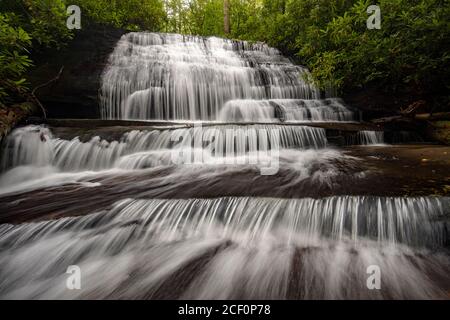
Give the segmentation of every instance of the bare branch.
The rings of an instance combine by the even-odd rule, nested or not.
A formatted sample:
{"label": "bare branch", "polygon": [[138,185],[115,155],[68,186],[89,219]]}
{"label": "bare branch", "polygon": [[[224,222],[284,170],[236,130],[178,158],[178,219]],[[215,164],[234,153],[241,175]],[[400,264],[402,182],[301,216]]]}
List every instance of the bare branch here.
{"label": "bare branch", "polygon": [[47,117],[46,111],[44,107],[35,94],[37,90],[49,85],[59,79],[64,69],[64,66],[62,66],[56,76],[45,83],[38,86],[34,88],[30,94],[31,99],[39,106],[42,111],[43,115],[45,120]]}

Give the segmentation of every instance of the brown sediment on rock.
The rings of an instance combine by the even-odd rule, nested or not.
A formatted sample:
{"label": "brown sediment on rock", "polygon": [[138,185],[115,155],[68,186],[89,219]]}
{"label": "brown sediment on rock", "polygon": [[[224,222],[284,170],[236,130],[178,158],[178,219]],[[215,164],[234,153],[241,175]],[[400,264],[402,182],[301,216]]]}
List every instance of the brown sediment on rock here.
{"label": "brown sediment on rock", "polygon": [[450,195],[450,147],[437,145],[395,145],[391,146],[354,146],[348,148],[348,154],[362,158],[364,162],[376,176],[370,183],[373,185],[374,194],[377,194],[377,190],[396,190],[400,196],[422,196],[431,195],[446,196]]}

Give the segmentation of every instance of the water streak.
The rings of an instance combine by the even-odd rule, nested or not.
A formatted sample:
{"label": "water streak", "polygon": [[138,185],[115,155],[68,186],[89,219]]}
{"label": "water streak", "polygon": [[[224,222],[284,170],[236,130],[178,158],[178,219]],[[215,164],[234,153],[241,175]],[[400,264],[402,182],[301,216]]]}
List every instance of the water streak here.
{"label": "water streak", "polygon": [[101,95],[103,119],[154,119],[215,120],[221,109],[227,101],[237,99],[319,99],[319,91],[302,79],[309,71],[293,64],[276,50],[261,44],[253,44],[216,38],[207,38],[155,33],[129,33],[122,37],[110,58],[110,62],[103,75]]}
{"label": "water streak", "polygon": [[313,100],[275,99],[270,100],[232,100],[226,103],[219,114],[218,120],[226,122],[270,122],[274,121],[291,122],[349,122],[359,120],[358,113],[353,111],[346,107],[340,99]]}
{"label": "water streak", "polygon": [[367,131],[363,130],[365,131],[359,131],[356,136],[356,143],[354,144],[369,145],[376,145],[383,144],[384,142],[384,132],[382,131]]}
{"label": "water streak", "polygon": [[[55,137],[49,129],[43,126],[29,126],[16,129],[7,138],[5,142],[1,165],[2,170],[14,167],[26,165],[43,166],[51,165],[66,171],[89,170],[99,170],[114,167],[118,159],[125,156],[153,150],[155,154],[161,151],[177,148],[190,148],[194,154],[195,148],[199,148],[201,152],[206,152],[212,156],[223,157],[230,157],[274,149],[296,148],[300,149],[325,147],[327,142],[324,129],[296,126],[258,125],[247,126],[225,125],[223,126],[199,127],[171,130],[135,130],[125,133],[118,141],[107,141],[94,136],[89,142],[82,142],[77,138],[66,140]],[[170,159],[170,152],[166,152],[166,164]],[[200,143],[197,147],[194,143]]]}
{"label": "water streak", "polygon": [[[446,236],[441,218],[448,216],[449,198],[414,198],[333,197],[322,199],[287,200],[264,198],[230,198],[174,200],[139,200],[127,199],[119,201],[107,212],[101,212],[82,217],[19,225],[0,225],[0,246],[6,250],[0,259],[0,298],[107,298],[157,298],[160,293],[174,297],[220,299],[237,298],[287,298],[293,295],[298,298],[437,298],[445,296],[436,282],[435,275],[450,280],[445,272],[448,256],[429,252],[424,246],[439,246]],[[73,264],[79,265],[83,271],[83,290],[65,290],[63,276],[66,267]],[[383,290],[372,292],[365,287],[367,265],[378,264],[383,270]],[[422,247],[415,249],[405,247],[401,243]],[[103,281],[94,280],[101,274]]]}

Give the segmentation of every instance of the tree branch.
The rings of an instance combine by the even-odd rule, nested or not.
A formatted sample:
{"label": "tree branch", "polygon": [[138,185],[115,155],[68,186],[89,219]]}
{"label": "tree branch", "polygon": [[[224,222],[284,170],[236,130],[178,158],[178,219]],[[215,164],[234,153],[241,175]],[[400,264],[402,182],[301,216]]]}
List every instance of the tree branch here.
{"label": "tree branch", "polygon": [[47,118],[46,111],[44,107],[35,94],[37,90],[49,85],[59,79],[64,69],[64,66],[62,66],[56,76],[45,83],[38,86],[34,88],[30,94],[30,96],[32,99],[40,108],[41,109],[45,119]]}

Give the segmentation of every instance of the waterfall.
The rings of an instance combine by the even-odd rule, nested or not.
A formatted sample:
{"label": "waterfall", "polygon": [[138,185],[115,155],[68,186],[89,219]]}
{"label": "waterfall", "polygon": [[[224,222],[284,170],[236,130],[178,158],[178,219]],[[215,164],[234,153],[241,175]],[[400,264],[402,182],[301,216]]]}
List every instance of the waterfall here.
{"label": "waterfall", "polygon": [[383,144],[384,142],[384,132],[382,131],[359,131],[356,138],[357,144],[368,145],[379,144]]}
{"label": "waterfall", "polygon": [[[441,264],[445,257],[435,253],[428,263],[422,257],[429,250],[423,247],[416,255],[404,246],[388,247],[389,243],[403,243],[422,247],[440,245],[446,235],[440,218],[448,212],[450,198],[414,198],[334,197],[322,199],[308,199],[288,200],[264,198],[230,198],[174,200],[144,200],[126,199],[119,201],[108,211],[75,218],[69,218],[15,226],[0,225],[0,246],[8,249],[0,259],[0,276],[5,279],[0,287],[0,298],[69,298],[80,297],[76,291],[64,290],[64,281],[51,275],[64,273],[64,268],[76,261],[83,271],[86,285],[82,296],[101,298],[156,298],[163,287],[174,285],[174,291],[165,293],[173,297],[223,299],[242,297],[251,298],[287,298],[292,295],[304,298],[354,298],[353,289],[364,298],[382,298],[390,295],[395,298],[431,298],[446,294],[438,289],[435,277],[449,278]],[[372,293],[360,288],[365,284],[367,264],[379,264],[383,271],[384,290]],[[311,280],[322,284],[310,288]],[[93,281],[100,273],[104,281]],[[132,279],[126,280],[131,271],[134,275]],[[174,276],[178,279],[175,284],[170,284]],[[300,271],[301,279],[296,277]]]}
{"label": "waterfall", "polygon": [[110,57],[109,64],[103,75],[101,94],[103,117],[109,119],[150,119],[215,120],[227,101],[238,99],[318,99],[319,91],[303,80],[308,73],[306,69],[293,64],[276,50],[265,45],[214,38],[207,38],[167,34],[145,33],[130,33],[123,36]]}
{"label": "waterfall", "polygon": [[[402,180],[385,186],[384,181],[393,181],[379,161],[370,161],[364,150],[373,159],[384,146],[372,149],[335,147],[326,139],[367,145],[383,144],[384,132],[369,131],[341,134],[341,128],[356,127],[358,131],[362,124],[321,124],[317,122],[359,122],[360,113],[337,98],[324,98],[309,80],[308,70],[294,64],[277,50],[260,43],[172,34],[133,32],[124,35],[117,44],[102,75],[101,98],[102,119],[165,120],[159,123],[139,123],[139,127],[124,121],[116,121],[107,128],[60,128],[43,125],[32,125],[16,128],[2,141],[0,167],[0,299],[87,299],[180,299],[447,299],[450,286],[448,245],[449,241],[450,198],[411,189]],[[82,271],[82,289],[66,290],[67,266],[78,265]],[[368,266],[378,266],[382,274],[382,290],[369,290],[366,285]],[[409,134],[392,135],[392,141],[411,138]]]}
{"label": "waterfall", "polygon": [[441,246],[446,241],[447,235],[444,219],[450,215],[450,198],[429,197],[403,198],[345,196],[316,199],[309,198],[295,199],[233,197],[210,199],[176,199],[172,200],[160,199],[145,200],[127,199],[117,202],[108,213],[97,214],[67,220],[63,223],[52,221],[15,227],[11,230],[23,228],[31,230],[17,240],[11,240],[19,233],[7,231],[0,239],[0,243],[9,243],[9,247],[21,246],[42,237],[51,236],[60,232],[83,231],[84,225],[92,225],[94,229],[101,229],[107,226],[123,225],[133,221],[141,227],[139,231],[143,236],[151,238],[157,237],[160,242],[206,235],[212,230],[222,230],[215,236],[240,241],[242,236],[249,238],[245,242],[257,241],[280,229],[284,230],[284,236],[278,240],[286,245],[296,242],[295,238],[301,234],[303,243],[311,245],[322,238],[328,238],[343,241],[350,240],[357,244],[371,238],[381,244],[394,244],[401,243],[421,247]]}
{"label": "waterfall", "polygon": [[[125,156],[150,151],[160,152],[162,150],[168,150],[166,164],[170,163],[170,149],[179,148],[195,149],[194,142],[198,141],[202,142],[201,148],[213,155],[228,157],[273,149],[295,148],[299,149],[312,148],[322,148],[326,146],[327,142],[324,129],[300,126],[255,125],[247,126],[225,125],[221,126],[198,127],[170,130],[133,130],[125,133],[119,140],[107,141],[97,136],[86,142],[81,142],[77,137],[71,140],[66,140],[54,137],[50,129],[43,126],[29,126],[16,129],[8,136],[4,144],[4,153],[1,163],[3,170],[14,167],[26,165],[42,166],[51,165],[66,171],[87,170],[98,170],[114,167],[118,159]],[[278,133],[275,137],[273,133]]]}
{"label": "waterfall", "polygon": [[227,102],[222,109],[217,120],[227,122],[257,122],[286,121],[291,122],[300,121],[331,122],[329,121],[340,122],[347,122],[359,120],[356,113],[347,108],[339,99],[331,99],[321,100],[313,99],[309,100],[283,99],[261,100],[232,100]]}

